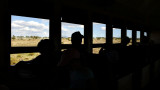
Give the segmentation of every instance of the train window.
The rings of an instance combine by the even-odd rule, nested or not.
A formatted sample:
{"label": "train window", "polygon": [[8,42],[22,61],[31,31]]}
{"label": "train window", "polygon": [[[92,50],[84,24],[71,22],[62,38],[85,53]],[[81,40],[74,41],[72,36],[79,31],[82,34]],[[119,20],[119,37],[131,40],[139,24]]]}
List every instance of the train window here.
{"label": "train window", "polygon": [[21,16],[11,15],[11,47],[36,47],[40,40],[43,39],[49,39],[49,20],[47,19],[34,18]]}
{"label": "train window", "polygon": [[[84,25],[70,23],[62,22],[62,26],[61,29],[62,31],[61,36],[62,36],[61,40],[61,44],[71,44],[71,37],[72,33],[77,32],[75,31],[79,31],[83,36],[84,34]],[[84,38],[82,41],[82,44],[84,44]]]}
{"label": "train window", "polygon": [[136,38],[136,42],[138,42],[139,44],[140,40],[140,31],[136,31],[136,35],[137,33]]}
{"label": "train window", "polygon": [[63,52],[68,49],[61,49],[61,52]]}
{"label": "train window", "polygon": [[132,30],[127,30],[127,37],[131,38],[130,39],[130,43],[126,46],[132,45]]}
{"label": "train window", "polygon": [[[93,44],[103,44],[106,43],[106,25],[101,23],[93,22],[93,40],[92,38]],[[93,48],[92,49],[92,53],[94,54],[98,54],[100,49],[99,45],[97,46],[99,47]]]}
{"label": "train window", "polygon": [[38,52],[34,52],[36,53],[20,53],[14,54],[10,54],[10,65],[12,66],[16,65],[19,61],[29,61],[35,58],[41,54]]}
{"label": "train window", "polygon": [[113,28],[113,44],[121,43],[121,29],[117,28]]}
{"label": "train window", "polygon": [[144,36],[147,36],[147,32],[144,32]]}
{"label": "train window", "polygon": [[101,48],[102,47],[96,47],[98,48],[93,48],[92,51],[93,54],[99,54],[99,52]]}
{"label": "train window", "polygon": [[106,43],[106,25],[105,24],[97,23],[94,22],[93,25],[93,44],[101,44],[104,43],[102,44]]}

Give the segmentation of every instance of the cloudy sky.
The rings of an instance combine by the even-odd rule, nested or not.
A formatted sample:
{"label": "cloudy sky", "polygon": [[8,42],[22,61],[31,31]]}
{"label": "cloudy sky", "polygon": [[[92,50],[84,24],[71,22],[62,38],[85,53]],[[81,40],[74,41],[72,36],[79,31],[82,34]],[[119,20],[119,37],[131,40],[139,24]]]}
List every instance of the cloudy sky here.
{"label": "cloudy sky", "polygon": [[20,36],[35,36],[48,37],[49,35],[49,20],[44,19],[32,18],[25,17],[15,16],[12,15],[11,26],[11,35]]}
{"label": "cloudy sky", "polygon": [[[12,35],[19,36],[36,36],[45,37],[49,37],[49,20],[45,19],[36,18],[24,17],[12,15],[11,18],[12,18],[11,23],[11,35],[14,36]],[[71,34],[76,31],[80,31],[81,34],[84,35],[84,25],[77,24],[73,24],[64,22],[62,22],[62,37],[71,37]],[[94,22],[93,25],[93,37],[105,37],[106,33],[106,25],[104,24]],[[113,37],[121,37],[121,30],[116,28],[113,28]],[[132,31],[131,30],[127,30],[127,36],[131,38],[132,34]],[[140,32],[136,33],[138,34],[137,37],[140,37]]]}

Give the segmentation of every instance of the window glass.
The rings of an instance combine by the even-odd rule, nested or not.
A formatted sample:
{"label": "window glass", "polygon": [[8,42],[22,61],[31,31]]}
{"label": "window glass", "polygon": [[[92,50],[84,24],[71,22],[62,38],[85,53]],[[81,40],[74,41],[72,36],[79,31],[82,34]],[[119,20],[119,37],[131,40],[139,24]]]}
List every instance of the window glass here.
{"label": "window glass", "polygon": [[93,48],[92,50],[94,55],[95,54],[99,54],[99,52],[101,48],[102,47],[97,47],[99,48]]}
{"label": "window glass", "polygon": [[144,36],[147,36],[147,32],[144,32]]}
{"label": "window glass", "polygon": [[36,53],[20,53],[14,54],[10,54],[10,65],[12,66],[16,65],[19,61],[28,61],[32,60],[41,54],[38,52],[34,52]]}
{"label": "window glass", "polygon": [[36,47],[40,40],[43,39],[49,39],[49,20],[47,19],[34,18],[21,16],[11,15],[11,47],[28,47],[32,46]]}
{"label": "window glass", "polygon": [[140,42],[140,31],[136,31],[137,35],[136,36],[136,42]]}
{"label": "window glass", "polygon": [[113,28],[113,44],[121,43],[121,29],[117,28]]}
{"label": "window glass", "polygon": [[[62,22],[62,24],[61,31],[62,29],[61,37],[62,35],[61,40],[61,44],[71,44],[71,37],[72,33],[77,32],[75,31],[79,31],[83,36],[84,34],[84,25],[70,23]],[[84,39],[82,39],[82,44],[84,44]]]}
{"label": "window glass", "polygon": [[127,30],[127,37],[131,38],[130,39],[130,43],[126,46],[132,45],[132,30]]}
{"label": "window glass", "polygon": [[103,44],[101,43],[106,43],[106,25],[104,24],[94,22],[93,25],[93,44],[101,44],[99,43]]}

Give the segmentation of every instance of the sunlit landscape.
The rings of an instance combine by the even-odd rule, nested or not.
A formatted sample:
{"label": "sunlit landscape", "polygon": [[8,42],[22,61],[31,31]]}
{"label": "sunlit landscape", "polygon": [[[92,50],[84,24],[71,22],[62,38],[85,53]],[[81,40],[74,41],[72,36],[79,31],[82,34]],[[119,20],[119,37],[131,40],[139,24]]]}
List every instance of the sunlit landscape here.
{"label": "sunlit landscape", "polygon": [[[37,47],[38,43],[43,39],[49,39],[49,20],[37,18],[28,17],[18,16],[12,15],[11,30],[11,47]],[[62,21],[61,34],[61,44],[71,44],[71,36],[73,32],[79,31],[83,36],[84,34],[84,25],[71,23],[63,22]],[[107,32],[106,28],[106,24],[101,23],[93,22],[93,38],[92,40],[93,44],[103,44],[107,42],[106,39],[106,32]],[[10,57],[11,65],[15,65],[16,64],[20,61],[28,61],[33,59],[40,55],[41,54],[37,52],[35,53],[23,53],[23,50],[22,53],[14,54],[10,54]],[[117,28],[113,28],[113,44],[121,43],[121,29]],[[93,48],[92,50],[94,54],[98,54],[101,47],[96,47],[98,48]],[[137,31],[137,42],[140,42],[140,31]],[[127,35],[131,40],[131,33],[127,33]],[[132,39],[128,45],[132,45]],[[84,44],[84,38],[82,41],[82,44]],[[64,49],[60,50],[62,51],[66,50]]]}

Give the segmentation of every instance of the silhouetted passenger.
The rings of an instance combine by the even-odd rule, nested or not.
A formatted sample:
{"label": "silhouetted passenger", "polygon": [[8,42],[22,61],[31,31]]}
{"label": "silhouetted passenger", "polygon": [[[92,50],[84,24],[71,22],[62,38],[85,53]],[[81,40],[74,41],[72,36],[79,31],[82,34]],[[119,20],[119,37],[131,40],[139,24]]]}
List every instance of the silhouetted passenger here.
{"label": "silhouetted passenger", "polygon": [[[65,69],[63,70],[69,70],[68,71],[67,75],[66,73],[66,72],[67,71],[63,71],[61,72],[65,72],[65,73],[63,73],[64,74],[67,76],[65,77],[70,79],[61,80],[60,84],[59,88],[67,88],[74,89],[74,88],[78,89],[93,88],[95,87],[94,82],[94,76],[91,70],[88,68],[84,66],[85,57],[84,53],[85,53],[83,49],[81,44],[83,36],[83,35],[80,34],[80,32],[74,32],[71,37],[72,46],[73,47],[67,50],[63,52],[65,53],[62,54],[60,63],[57,65],[60,67]],[[59,80],[64,77],[63,75],[58,75]],[[63,86],[64,84],[68,84],[68,86]],[[67,82],[64,80],[68,80]],[[63,85],[61,84],[64,83]],[[61,74],[62,74],[62,73],[60,73]]]}
{"label": "silhouetted passenger", "polygon": [[0,90],[10,90],[6,85],[2,84],[0,84]]}
{"label": "silhouetted passenger", "polygon": [[140,53],[140,57],[143,61],[140,63],[149,63],[151,61],[152,53],[155,53],[151,51],[152,44],[150,43],[151,39],[150,41],[149,37],[145,36],[143,36],[141,40],[140,44],[139,48],[140,47],[139,51]]}
{"label": "silhouetted passenger", "polygon": [[146,46],[150,45],[149,44],[149,40],[150,41],[148,37],[147,36],[143,36],[141,40],[141,45]]}
{"label": "silhouetted passenger", "polygon": [[74,32],[71,37],[72,47],[73,48],[70,48],[65,51],[64,52],[62,56],[61,55],[61,60],[58,65],[59,66],[64,66],[68,64],[66,63],[70,62],[68,61],[73,59],[76,58],[82,58],[80,59],[84,61],[85,57],[84,53],[85,55],[86,53],[84,49],[81,44],[82,42],[82,38],[84,38],[83,34],[82,36],[80,32]]}
{"label": "silhouetted passenger", "polygon": [[52,76],[53,78],[52,74],[57,66],[58,60],[55,59],[56,54],[54,57],[52,54],[54,47],[54,46],[51,42],[51,41],[47,39],[43,39],[45,40],[41,40],[38,44],[38,48],[37,46],[39,53],[40,51],[40,55],[34,59],[30,61],[20,61],[20,62],[16,64],[16,67],[20,76],[22,76],[24,78],[28,78],[32,79],[37,80],[43,83],[43,85],[45,85]]}
{"label": "silhouetted passenger", "polygon": [[122,38],[121,46],[122,45],[123,46],[127,46],[128,43],[129,45],[130,41],[129,37],[125,36],[127,37]]}
{"label": "silhouetted passenger", "polygon": [[130,50],[128,46],[127,48],[127,43],[128,45],[130,41],[129,37],[124,37],[123,39],[122,37],[122,42],[119,44],[109,45],[105,45],[105,47],[102,47],[99,53],[106,59],[110,73],[113,73],[114,76],[117,76],[121,71],[126,69],[127,65],[129,65],[129,60],[128,60],[130,56],[130,51],[128,50]]}
{"label": "silhouetted passenger", "polygon": [[108,61],[113,63],[118,61],[119,57],[119,55],[116,49],[111,45],[106,45],[100,49],[99,54],[104,55],[105,59],[106,57]]}

